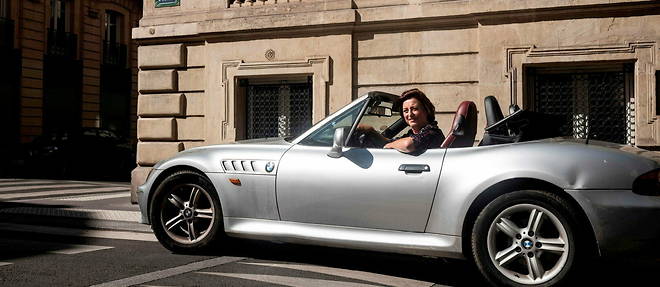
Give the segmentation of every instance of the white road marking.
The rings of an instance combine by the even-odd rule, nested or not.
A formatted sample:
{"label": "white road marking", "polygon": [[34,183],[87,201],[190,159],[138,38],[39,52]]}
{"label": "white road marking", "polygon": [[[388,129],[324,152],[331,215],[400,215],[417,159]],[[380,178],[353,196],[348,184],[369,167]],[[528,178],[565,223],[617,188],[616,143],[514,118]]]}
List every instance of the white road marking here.
{"label": "white road marking", "polygon": [[29,232],[45,234],[68,236],[112,239],[127,240],[141,241],[158,242],[154,234],[148,233],[125,231],[93,230],[45,226],[25,225],[6,223],[0,223],[0,230],[20,232]]}
{"label": "white road marking", "polygon": [[99,195],[83,196],[77,196],[79,197],[72,196],[66,197],[52,198],[50,199],[65,201],[92,201],[108,199],[117,198],[130,197],[130,193],[125,191],[123,192],[115,193]]}
{"label": "white road marking", "polygon": [[0,262],[0,266],[4,266],[11,265],[14,263],[6,262]]}
{"label": "white road marking", "polygon": [[14,185],[23,184],[21,185],[34,184],[44,184],[44,183],[48,184],[52,184],[57,183],[56,181],[48,180],[33,180],[13,179],[0,179],[0,186]]}
{"label": "white road marking", "polygon": [[92,287],[119,287],[136,285],[169,277],[217,266],[245,259],[241,257],[218,257],[212,259],[196,262],[176,267],[167,269],[144,274],[126,278],[91,286]]}
{"label": "white road marking", "polygon": [[195,272],[201,274],[220,276],[256,281],[273,284],[296,287],[370,287],[381,287],[381,285],[375,285],[351,282],[337,281],[322,279],[317,279],[294,277],[273,275],[253,274],[225,273],[211,272]]}
{"label": "white road marking", "polygon": [[128,191],[127,187],[101,187],[99,188],[77,189],[67,189],[50,191],[34,192],[20,193],[0,194],[0,200],[9,200],[22,198],[33,197],[44,197],[56,195],[56,196],[70,194],[98,193],[116,191]]}
{"label": "white road marking", "polygon": [[435,283],[385,275],[373,273],[328,267],[320,266],[296,264],[264,263],[242,262],[240,264],[282,268],[305,271],[325,274],[335,276],[349,278],[391,286],[414,287],[426,287],[434,285]]}
{"label": "white road marking", "polygon": [[111,249],[115,247],[105,246],[85,245],[65,244],[66,247],[61,249],[49,251],[49,253],[60,254],[71,255],[102,250]]}
{"label": "white road marking", "polygon": [[85,187],[91,187],[91,185],[89,184],[69,183],[71,184],[63,184],[41,185],[37,185],[15,186],[10,186],[0,187],[0,192],[11,191],[20,191],[40,189],[47,189],[62,188]]}
{"label": "white road marking", "polygon": [[101,220],[123,221],[130,222],[139,222],[141,218],[140,211],[112,210],[85,209],[79,208],[64,208],[42,207],[35,207],[27,206],[25,207],[12,207],[0,209],[0,214],[4,213],[9,214],[14,214],[35,215],[53,217],[62,217],[79,218]]}

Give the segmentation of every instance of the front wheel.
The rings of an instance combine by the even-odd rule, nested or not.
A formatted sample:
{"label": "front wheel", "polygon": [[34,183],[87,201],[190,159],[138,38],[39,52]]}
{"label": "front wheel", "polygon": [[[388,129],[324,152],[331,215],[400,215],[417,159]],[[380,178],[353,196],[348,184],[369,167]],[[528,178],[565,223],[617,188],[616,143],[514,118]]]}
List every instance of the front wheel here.
{"label": "front wheel", "polygon": [[158,186],[151,203],[150,216],[154,233],[161,244],[172,251],[180,253],[194,253],[210,247],[222,231],[222,213],[220,203],[215,189],[210,181],[200,174],[190,171],[180,171],[169,176]]}
{"label": "front wheel", "polygon": [[581,251],[576,241],[577,223],[575,215],[570,207],[570,203],[555,194],[543,191],[525,190],[502,195],[487,205],[477,218],[471,237],[473,257],[478,268],[489,281],[496,285],[519,286],[549,286],[561,283],[566,279],[576,264],[576,253]]}

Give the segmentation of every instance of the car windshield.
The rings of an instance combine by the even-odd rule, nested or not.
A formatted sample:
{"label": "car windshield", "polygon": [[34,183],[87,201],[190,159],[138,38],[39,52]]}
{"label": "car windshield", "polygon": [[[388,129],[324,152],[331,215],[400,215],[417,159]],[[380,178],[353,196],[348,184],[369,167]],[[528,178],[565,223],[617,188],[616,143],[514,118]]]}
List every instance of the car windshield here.
{"label": "car windshield", "polygon": [[319,146],[332,146],[333,142],[334,129],[342,127],[351,127],[356,120],[360,112],[364,105],[358,104],[333,119],[332,121],[325,123],[325,125],[315,131],[300,142],[300,144],[304,145]]}

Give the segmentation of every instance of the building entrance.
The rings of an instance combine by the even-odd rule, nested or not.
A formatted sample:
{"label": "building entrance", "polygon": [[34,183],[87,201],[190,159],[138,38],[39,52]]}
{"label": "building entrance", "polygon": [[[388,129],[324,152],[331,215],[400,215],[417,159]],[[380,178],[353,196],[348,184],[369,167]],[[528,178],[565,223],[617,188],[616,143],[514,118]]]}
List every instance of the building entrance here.
{"label": "building entrance", "polygon": [[310,82],[298,83],[292,83],[285,81],[275,84],[257,84],[248,81],[246,88],[246,139],[270,137],[294,137],[299,135],[311,127],[312,123],[312,86]]}
{"label": "building entrance", "polygon": [[633,64],[617,64],[590,68],[573,69],[569,68],[531,68],[527,70],[529,99],[533,108],[539,112],[558,116],[564,120],[561,129],[562,135],[585,139],[586,138],[624,144],[634,144],[634,122],[635,116],[633,86]]}

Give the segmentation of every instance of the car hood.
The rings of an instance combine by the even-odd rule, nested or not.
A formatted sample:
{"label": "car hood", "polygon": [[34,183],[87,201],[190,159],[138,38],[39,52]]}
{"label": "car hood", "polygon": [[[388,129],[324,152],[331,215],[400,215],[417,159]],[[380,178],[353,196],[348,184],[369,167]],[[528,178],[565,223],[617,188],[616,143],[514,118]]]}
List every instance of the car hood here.
{"label": "car hood", "polygon": [[220,162],[228,160],[257,160],[278,162],[282,155],[293,145],[282,138],[267,138],[265,139],[259,139],[240,141],[233,143],[205,146],[194,148],[180,152],[171,158],[161,161],[153,167],[156,169],[165,169],[175,166],[189,166],[204,172],[224,172]]}

